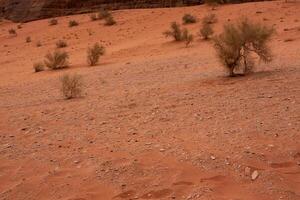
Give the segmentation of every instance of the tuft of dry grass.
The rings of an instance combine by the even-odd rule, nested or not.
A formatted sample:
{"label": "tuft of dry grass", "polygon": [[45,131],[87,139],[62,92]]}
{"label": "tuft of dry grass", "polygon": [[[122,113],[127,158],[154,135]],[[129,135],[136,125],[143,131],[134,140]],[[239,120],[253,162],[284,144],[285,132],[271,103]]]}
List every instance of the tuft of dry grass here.
{"label": "tuft of dry grass", "polygon": [[106,27],[107,26],[111,26],[116,24],[116,22],[112,15],[107,16],[109,17],[104,18],[105,22]]}
{"label": "tuft of dry grass", "polygon": [[200,37],[201,35],[204,40],[208,40],[213,34],[214,33],[212,28],[211,24],[207,23],[203,23],[201,28],[200,31]]}
{"label": "tuft of dry grass", "polygon": [[169,30],[162,33],[167,37],[173,37],[175,41],[182,41],[182,31],[179,24],[176,22],[172,22],[171,25],[171,30]]}
{"label": "tuft of dry grass", "polygon": [[83,85],[82,76],[77,74],[71,74],[73,75],[68,74],[64,74],[64,75],[60,77],[61,87],[61,92],[65,99],[70,99],[74,98],[79,97],[82,95]]}
{"label": "tuft of dry grass", "polygon": [[33,68],[35,72],[39,72],[44,71],[45,67],[43,63],[41,62],[37,62],[39,63],[34,63],[33,66]]}
{"label": "tuft of dry grass", "polygon": [[75,20],[70,20],[69,23],[69,27],[72,27],[77,26],[80,24]]}
{"label": "tuft of dry grass", "polygon": [[183,30],[182,39],[185,43],[186,47],[187,47],[193,42],[194,38],[193,34],[189,33],[187,29],[185,29]]}
{"label": "tuft of dry grass", "polygon": [[58,24],[58,20],[54,18],[52,20],[51,18],[48,22],[50,26],[53,26]]}
{"label": "tuft of dry grass", "polygon": [[66,41],[62,40],[58,40],[56,43],[56,47],[59,48],[64,48],[68,46]]}
{"label": "tuft of dry grass", "polygon": [[87,51],[87,60],[89,65],[91,66],[95,66],[98,62],[101,55],[104,55],[105,51],[105,48],[98,43],[97,43],[92,46],[94,47],[89,47]]}
{"label": "tuft of dry grass", "polygon": [[67,52],[56,50],[52,53],[50,53],[46,54],[44,64],[45,62],[45,66],[50,69],[55,70],[59,69],[66,68],[69,66],[68,63],[69,56]]}
{"label": "tuft of dry grass", "polygon": [[190,14],[186,14],[182,17],[183,23],[184,24],[189,24],[196,23],[197,22],[196,17]]}
{"label": "tuft of dry grass", "polygon": [[17,34],[16,30],[12,28],[8,30],[8,33],[11,35],[16,36]]}
{"label": "tuft of dry grass", "polygon": [[205,24],[213,24],[217,22],[217,19],[215,14],[211,13],[207,15],[202,19],[202,23]]}

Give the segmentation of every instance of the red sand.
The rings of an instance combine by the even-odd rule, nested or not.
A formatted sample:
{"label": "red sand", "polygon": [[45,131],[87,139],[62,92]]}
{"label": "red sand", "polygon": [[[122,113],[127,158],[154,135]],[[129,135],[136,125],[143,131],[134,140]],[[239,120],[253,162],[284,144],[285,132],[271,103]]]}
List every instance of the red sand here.
{"label": "red sand", "polygon": [[[109,27],[103,26],[103,22],[91,22],[88,15],[61,17],[57,26],[48,26],[47,19],[23,24],[23,29],[17,29],[17,37],[9,36],[7,30],[18,25],[8,22],[0,22],[0,200],[75,200],[148,199],[253,200],[296,200],[300,199],[300,51],[300,2],[287,3],[276,1],[222,6],[213,11],[207,6],[200,6],[180,8],[128,10],[113,12],[118,25]],[[196,40],[188,49],[181,43],[174,43],[162,35],[172,21],[180,21],[184,13],[194,14],[200,19],[209,12],[215,13],[219,21],[213,26],[217,33],[221,32],[223,24],[247,16],[253,20],[275,26],[277,31],[271,43],[274,50],[274,61],[268,64],[258,63],[256,73],[240,78],[226,78],[210,42],[204,42],[197,36]],[[55,42],[63,38],[70,44],[66,49],[70,54],[71,67],[66,70],[33,73],[32,64],[42,60],[46,53],[55,49]],[[85,94],[83,98],[64,100],[59,91],[59,77],[66,72],[81,74],[84,78]],[[108,50],[97,67],[88,67],[86,63],[86,48],[96,42],[101,42]],[[185,26],[196,35],[199,30],[200,23]],[[69,19],[76,19],[81,24],[77,27],[68,28]],[[251,181],[251,175],[257,169],[259,177]],[[31,43],[24,42],[28,35],[33,39]],[[36,47],[37,41],[41,41],[42,47]]]}

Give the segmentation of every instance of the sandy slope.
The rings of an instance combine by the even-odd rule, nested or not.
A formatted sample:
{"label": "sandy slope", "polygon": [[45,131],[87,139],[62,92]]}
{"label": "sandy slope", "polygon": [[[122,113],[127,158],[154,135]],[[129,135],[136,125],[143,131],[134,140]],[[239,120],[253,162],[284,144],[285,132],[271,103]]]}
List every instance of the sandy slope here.
{"label": "sandy slope", "polygon": [[[49,27],[46,19],[25,24],[16,37],[8,37],[7,30],[18,25],[7,22],[0,23],[0,190],[0,200],[24,200],[59,199],[63,200],[154,199],[188,199],[215,200],[242,199],[247,200],[300,199],[300,104],[300,3],[285,3],[278,1],[220,6],[214,12],[219,19],[214,28],[218,33],[227,21],[233,21],[243,16],[275,26],[277,33],[272,42],[275,58],[273,62],[259,65],[258,72],[249,76],[231,79],[224,77],[224,71],[216,59],[214,51],[209,42],[204,42],[198,37],[191,47],[185,49],[184,44],[171,42],[162,35],[172,21],[180,21],[183,13],[192,13],[200,19],[212,10],[205,6],[181,8],[115,11],[114,16],[119,24],[108,28],[99,22],[90,22],[88,15],[71,16],[59,18],[59,26]],[[55,48],[55,42],[64,37],[70,46],[65,49],[70,53],[71,68],[63,71],[48,71],[33,74],[32,63],[43,59],[44,55]],[[84,75],[86,93],[83,98],[65,101],[60,95],[58,77],[67,72]],[[107,47],[107,52],[97,67],[86,67],[86,48],[97,40]],[[245,171],[246,166],[259,172],[259,177],[253,181]],[[73,28],[67,28],[68,19],[77,19],[81,25]],[[185,26],[196,35],[200,24]],[[26,36],[31,36],[33,43],[25,43]],[[36,41],[41,41],[42,47],[36,47]]]}

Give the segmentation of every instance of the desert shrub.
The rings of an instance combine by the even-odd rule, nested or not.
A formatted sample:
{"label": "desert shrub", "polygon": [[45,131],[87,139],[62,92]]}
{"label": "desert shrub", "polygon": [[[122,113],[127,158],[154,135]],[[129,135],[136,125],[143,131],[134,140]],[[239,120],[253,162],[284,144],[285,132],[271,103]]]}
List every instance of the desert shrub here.
{"label": "desert shrub", "polygon": [[193,43],[194,37],[193,35],[189,33],[187,29],[184,29],[183,32],[182,37],[182,39],[185,43],[187,48],[188,46],[188,44],[189,46],[192,41]]}
{"label": "desert shrub", "polygon": [[196,23],[197,20],[195,19],[197,18],[190,14],[185,14],[182,18],[184,24],[187,24]]}
{"label": "desert shrub", "polygon": [[32,41],[30,36],[26,37],[26,43],[30,43]]}
{"label": "desert shrub", "polygon": [[116,24],[116,22],[113,17],[112,15],[107,16],[109,17],[104,18],[105,22],[105,25],[110,26]]}
{"label": "desert shrub", "polygon": [[16,30],[12,28],[8,30],[8,32],[11,36],[12,35],[16,36],[17,34]]}
{"label": "desert shrub", "polygon": [[39,72],[44,71],[44,67],[45,68],[43,63],[41,62],[37,62],[39,63],[34,63],[33,66],[35,72]]}
{"label": "desert shrub", "polygon": [[67,47],[67,42],[63,40],[58,40],[56,43],[56,47],[59,48],[63,48]]}
{"label": "desert shrub", "polygon": [[173,37],[175,41],[182,41],[182,31],[179,24],[176,22],[172,22],[171,25],[171,30],[165,31],[163,34],[167,37]]}
{"label": "desert shrub", "polygon": [[96,14],[94,13],[93,13],[89,15],[91,20],[91,21],[95,21],[99,19],[98,18]]}
{"label": "desert shrub", "polygon": [[61,77],[60,76],[61,87],[61,91],[63,96],[67,99],[76,98],[76,97],[80,97],[82,93],[83,82],[82,81],[82,76],[75,74],[72,75],[66,74]]}
{"label": "desert shrub", "polygon": [[201,28],[200,30],[200,34],[204,40],[206,40],[210,38],[213,33],[213,30],[211,24],[205,23],[203,23]]}
{"label": "desert shrub", "polygon": [[53,26],[58,24],[58,20],[54,18],[52,20],[51,18],[48,22],[50,26]]}
{"label": "desert shrub", "polygon": [[215,14],[209,13],[211,14],[206,15],[202,20],[202,24],[206,24],[204,23],[209,24],[213,24],[217,22],[217,19]]}
{"label": "desert shrub", "polygon": [[42,45],[42,44],[39,40],[36,44],[37,47],[41,47]]}
{"label": "desert shrub", "polygon": [[77,26],[80,24],[75,20],[70,20],[69,23],[69,27],[72,27]]}
{"label": "desert shrub", "polygon": [[102,19],[103,19],[107,18],[111,16],[111,14],[108,10],[102,9],[101,9],[98,14],[97,18],[101,20]]}
{"label": "desert shrub", "polygon": [[50,69],[55,70],[64,68],[68,67],[68,59],[69,57],[67,52],[55,50],[53,53],[50,53],[46,54],[44,63],[46,64],[44,65]]}
{"label": "desert shrub", "polygon": [[272,57],[271,54],[271,50],[268,45],[269,41],[275,29],[259,24],[250,23],[248,19],[244,19],[235,25],[230,24],[224,26],[224,30],[221,34],[214,38],[214,46],[217,52],[219,58],[223,65],[227,68],[229,72],[229,76],[235,76],[235,71],[238,69],[242,70],[244,74],[251,71],[254,63],[252,56],[254,54],[259,57],[262,61],[266,62],[271,61]]}
{"label": "desert shrub", "polygon": [[98,43],[97,43],[92,46],[94,47],[89,47],[87,51],[87,60],[89,65],[92,66],[96,65],[98,63],[100,56],[104,54],[105,50],[105,48]]}

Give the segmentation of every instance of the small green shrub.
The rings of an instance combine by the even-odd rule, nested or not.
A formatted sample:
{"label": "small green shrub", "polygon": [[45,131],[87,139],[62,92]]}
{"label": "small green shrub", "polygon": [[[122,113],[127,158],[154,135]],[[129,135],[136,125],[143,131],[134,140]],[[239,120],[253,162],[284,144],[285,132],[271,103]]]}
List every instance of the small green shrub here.
{"label": "small green shrub", "polygon": [[211,24],[205,23],[203,23],[201,28],[200,30],[200,34],[204,40],[208,40],[213,34],[214,33],[212,28]]}
{"label": "small green shrub", "polygon": [[26,37],[26,43],[30,43],[32,41],[30,36]]}
{"label": "small green shrub", "polygon": [[66,74],[61,77],[60,76],[61,88],[61,92],[65,99],[70,99],[78,97],[80,97],[82,94],[83,85],[82,76],[75,74],[72,75]]}
{"label": "small green shrub", "polygon": [[111,13],[107,10],[103,9],[102,8],[99,12],[97,17],[99,20],[107,18],[111,16]]}
{"label": "small green shrub", "polygon": [[105,51],[105,48],[98,43],[97,43],[92,46],[94,47],[89,47],[87,51],[87,60],[89,65],[92,66],[96,65],[98,62],[101,55],[104,55]]}
{"label": "small green shrub", "polygon": [[105,25],[107,26],[111,26],[115,24],[116,24],[116,22],[113,17],[114,16],[110,15],[104,19],[105,21]]}
{"label": "small green shrub", "polygon": [[80,24],[75,20],[70,20],[69,23],[69,27],[72,27],[77,26]]}
{"label": "small green shrub", "polygon": [[171,25],[171,30],[165,31],[163,34],[167,37],[173,37],[175,41],[182,41],[182,31],[179,24],[176,22],[172,22]]}
{"label": "small green shrub", "polygon": [[53,26],[58,24],[58,20],[54,18],[52,20],[51,18],[48,22],[50,26]]}
{"label": "small green shrub", "polygon": [[185,29],[183,30],[182,39],[185,43],[186,47],[187,47],[193,42],[194,38],[194,36],[193,35],[189,33],[187,29]]}
{"label": "small green shrub", "polygon": [[190,14],[186,14],[182,17],[183,23],[183,24],[187,24],[196,23],[197,20],[195,19],[197,18]]}
{"label": "small green shrub", "polygon": [[252,56],[254,54],[260,58],[263,62],[268,62],[272,60],[271,50],[268,44],[274,32],[274,29],[260,24],[251,23],[248,19],[244,19],[235,25],[231,24],[224,26],[224,30],[221,34],[214,38],[214,46],[217,52],[219,58],[223,65],[227,68],[229,72],[229,76],[235,76],[235,70],[239,68],[243,71],[242,75],[251,71],[254,63]]}
{"label": "small green shrub", "polygon": [[39,63],[34,63],[33,67],[35,72],[39,72],[44,71],[45,67],[43,63],[41,62],[37,62]]}
{"label": "small green shrub", "polygon": [[67,42],[63,40],[58,40],[56,43],[56,47],[59,48],[63,48],[67,47]]}
{"label": "small green shrub", "polygon": [[8,33],[11,35],[16,36],[17,34],[16,30],[12,28],[8,30]]}
{"label": "small green shrub", "polygon": [[42,45],[42,44],[39,40],[36,44],[37,47],[41,47]]}
{"label": "small green shrub", "polygon": [[202,20],[202,24],[213,24],[217,22],[217,19],[215,14],[209,13],[211,14],[206,15]]}
{"label": "small green shrub", "polygon": [[96,14],[94,13],[93,13],[89,15],[91,20],[91,21],[95,21],[99,19],[98,18]]}
{"label": "small green shrub", "polygon": [[56,50],[52,53],[50,53],[46,54],[44,64],[45,62],[45,66],[50,69],[55,70],[65,68],[69,67],[68,66],[68,61],[69,57],[68,53],[63,51]]}

